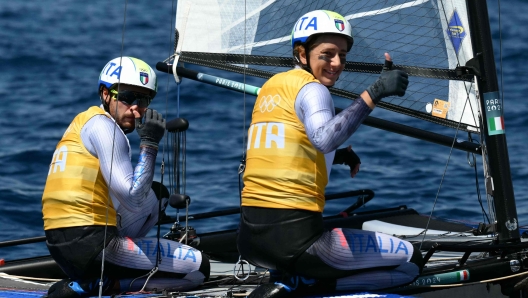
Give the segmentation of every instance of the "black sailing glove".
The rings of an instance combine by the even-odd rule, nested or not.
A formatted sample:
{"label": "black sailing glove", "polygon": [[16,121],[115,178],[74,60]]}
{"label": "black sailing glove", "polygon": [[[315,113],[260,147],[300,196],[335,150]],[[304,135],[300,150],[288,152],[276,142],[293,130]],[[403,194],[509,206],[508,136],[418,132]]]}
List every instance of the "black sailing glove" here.
{"label": "black sailing glove", "polygon": [[163,138],[165,130],[165,119],[163,119],[162,115],[155,110],[147,109],[143,118],[136,118],[136,129],[140,138],[140,147],[145,146],[152,147],[157,149],[160,141]]}
{"label": "black sailing glove", "polygon": [[356,165],[361,164],[360,158],[357,155],[352,149],[351,146],[348,147],[336,150],[333,162],[333,164],[345,164],[349,166],[351,171],[355,170]]}
{"label": "black sailing glove", "polygon": [[400,96],[400,97],[404,95],[408,85],[408,75],[404,71],[398,70],[392,70],[392,61],[385,60],[385,64],[379,78],[370,86],[366,89],[375,105],[383,98],[389,96],[396,95]]}

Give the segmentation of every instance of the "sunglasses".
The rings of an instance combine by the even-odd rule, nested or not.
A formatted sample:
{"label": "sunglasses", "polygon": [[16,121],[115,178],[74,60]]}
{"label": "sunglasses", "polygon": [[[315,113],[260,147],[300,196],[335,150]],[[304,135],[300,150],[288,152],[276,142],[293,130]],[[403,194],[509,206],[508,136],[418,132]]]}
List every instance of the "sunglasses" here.
{"label": "sunglasses", "polygon": [[122,102],[128,105],[136,105],[141,108],[145,108],[148,107],[152,100],[152,97],[148,95],[141,93],[133,91],[124,90],[120,90],[118,93],[116,90],[111,90],[112,96],[121,102]]}

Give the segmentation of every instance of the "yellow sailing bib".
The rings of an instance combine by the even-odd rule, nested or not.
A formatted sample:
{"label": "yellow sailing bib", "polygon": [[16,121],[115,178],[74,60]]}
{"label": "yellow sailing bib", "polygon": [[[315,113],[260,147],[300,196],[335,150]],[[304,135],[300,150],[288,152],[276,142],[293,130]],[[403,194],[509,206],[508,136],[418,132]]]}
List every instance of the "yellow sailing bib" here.
{"label": "yellow sailing bib", "polygon": [[312,75],[302,69],[294,69],[287,72],[278,74],[269,79],[262,88],[256,101],[252,115],[252,122],[248,132],[248,138],[246,168],[244,175],[244,188],[242,192],[242,206],[251,206],[271,208],[299,209],[322,212],[324,207],[324,190],[328,181],[326,165],[324,154],[315,149],[308,138],[303,124],[296,115],[294,106],[296,97],[302,87],[311,82],[319,82]]}
{"label": "yellow sailing bib", "polygon": [[100,171],[99,160],[90,154],[83,144],[80,135],[81,130],[88,120],[97,115],[106,115],[102,109],[94,106],[76,116],[57,145],[51,162],[45,187],[42,198],[44,227],[45,230],[68,227],[98,225],[105,225],[107,221],[106,216],[106,207],[108,203],[108,225],[116,227],[116,214],[112,202],[109,198],[109,193],[107,185]]}

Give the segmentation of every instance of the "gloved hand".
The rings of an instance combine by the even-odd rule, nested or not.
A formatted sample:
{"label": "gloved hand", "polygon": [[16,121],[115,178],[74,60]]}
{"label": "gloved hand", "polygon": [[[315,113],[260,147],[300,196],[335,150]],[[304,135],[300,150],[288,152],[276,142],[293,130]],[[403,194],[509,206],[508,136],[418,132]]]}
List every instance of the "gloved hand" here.
{"label": "gloved hand", "polygon": [[160,141],[163,137],[165,130],[165,119],[163,119],[162,115],[155,110],[147,109],[144,116],[141,118],[136,118],[135,122],[137,131],[140,138],[140,146],[145,146],[152,147],[157,149]]}
{"label": "gloved hand", "polygon": [[359,170],[359,167],[361,163],[360,159],[357,155],[352,149],[351,146],[349,146],[345,148],[338,149],[335,154],[333,164],[345,164],[349,166],[351,172],[351,176],[353,179]]}
{"label": "gloved hand", "polygon": [[389,96],[396,95],[400,96],[400,97],[404,95],[408,85],[408,75],[404,71],[398,70],[392,70],[392,61],[390,60],[390,56],[386,54],[385,64],[379,78],[370,86],[366,89],[375,105],[383,98]]}

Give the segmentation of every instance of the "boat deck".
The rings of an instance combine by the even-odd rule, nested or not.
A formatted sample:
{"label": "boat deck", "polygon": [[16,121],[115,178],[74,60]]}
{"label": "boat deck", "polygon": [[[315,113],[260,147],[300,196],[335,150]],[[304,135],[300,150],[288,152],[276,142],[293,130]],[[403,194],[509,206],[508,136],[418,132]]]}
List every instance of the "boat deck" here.
{"label": "boat deck", "polygon": [[[143,298],[149,297],[182,298],[215,297],[245,297],[255,289],[259,284],[267,282],[268,277],[262,269],[252,267],[252,273],[246,281],[240,282],[236,281],[232,274],[233,270],[233,264],[214,262],[212,265],[213,270],[210,281],[194,291],[189,291],[184,293],[180,292],[163,291],[154,293],[125,293],[112,297]],[[446,296],[457,297],[479,298],[490,297],[504,297],[501,293],[500,285],[484,284],[475,285],[446,289],[440,289],[433,291],[410,296],[411,295],[375,293],[355,293],[331,295],[325,297],[355,297],[360,298],[375,297],[398,298],[413,297],[436,298],[445,298]],[[30,279],[23,277],[0,273],[0,297],[5,298],[24,298],[45,297],[49,288],[56,280],[50,280],[34,278]]]}

